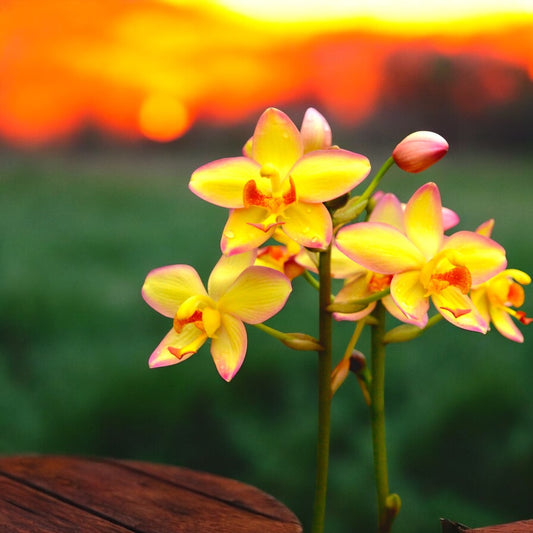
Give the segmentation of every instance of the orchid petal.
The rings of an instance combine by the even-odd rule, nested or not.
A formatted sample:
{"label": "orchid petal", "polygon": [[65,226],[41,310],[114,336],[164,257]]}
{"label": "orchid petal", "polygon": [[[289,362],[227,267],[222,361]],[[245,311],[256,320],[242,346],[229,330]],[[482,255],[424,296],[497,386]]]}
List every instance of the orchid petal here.
{"label": "orchid petal", "polygon": [[305,153],[315,150],[324,149],[331,147],[332,141],[332,134],[330,126],[322,114],[310,106],[305,112],[301,127],[301,134]]}
{"label": "orchid petal", "polygon": [[290,282],[283,274],[271,268],[259,266],[252,266],[242,272],[231,286],[218,302],[218,307],[221,312],[230,314],[249,324],[255,324],[263,322],[278,312],[284,305],[292,289]]}
{"label": "orchid petal", "polygon": [[240,274],[247,268],[253,264],[257,255],[256,250],[228,256],[223,255],[216,264],[212,271],[208,281],[208,293],[211,298],[216,301],[221,297]]}
{"label": "orchid petal", "polygon": [[283,178],[294,164],[303,154],[303,145],[300,134],[297,128],[287,115],[279,110],[274,108],[268,108],[261,116],[257,124],[254,134],[252,144],[252,149],[253,159],[261,165],[269,164],[274,166]]}
{"label": "orchid petal", "polygon": [[390,294],[383,297],[381,301],[388,312],[395,318],[400,321],[404,322],[406,321],[406,317],[405,313],[401,310],[395,302],[392,296]]}
{"label": "orchid petal", "polygon": [[282,231],[292,239],[302,246],[313,248],[324,248],[330,243],[332,236],[332,224],[330,215],[326,207],[322,204],[308,204],[299,202],[288,207],[283,214],[283,219],[285,223],[282,227]]}
{"label": "orchid petal", "polygon": [[338,197],[348,192],[365,179],[370,171],[370,164],[368,159],[362,155],[339,149],[313,151],[305,155],[295,164],[290,173],[295,185],[299,201],[314,203],[327,201]]}
{"label": "orchid petal", "polygon": [[299,253],[295,257],[295,262],[307,270],[311,272],[318,273],[318,252],[312,252],[305,248],[302,248]]}
{"label": "orchid petal", "polygon": [[376,306],[376,302],[370,302],[365,308],[360,311],[352,313],[347,313],[333,312],[333,318],[338,321],[357,321],[367,316],[374,310]]}
{"label": "orchid petal", "polygon": [[142,289],[142,296],[147,303],[158,312],[167,317],[174,317],[180,305],[191,296],[207,294],[200,278],[195,269],[188,265],[173,265],[153,269],[147,276]]}
{"label": "orchid petal", "polygon": [[[334,241],[331,248],[331,277],[337,279],[345,279],[352,278],[368,271],[358,264],[344,254],[338,247]],[[295,262],[299,265],[312,272],[318,273],[318,252],[313,252],[303,247],[295,257]]]}
{"label": "orchid petal", "polygon": [[364,273],[368,270],[363,267],[345,255],[334,242],[331,251],[331,277],[339,279],[347,279]]}
{"label": "orchid petal", "polygon": [[192,192],[204,200],[219,206],[229,208],[239,208],[243,207],[243,191],[245,184],[249,181],[260,177],[259,172],[260,168],[258,164],[249,158],[243,157],[230,158],[220,159],[204,165],[195,171],[192,175],[189,183],[189,187]]}
{"label": "orchid petal", "polygon": [[345,303],[354,300],[365,298],[370,295],[368,284],[368,276],[366,275],[367,271],[363,271],[360,275],[356,276],[345,284],[336,296],[334,300],[335,303]]}
{"label": "orchid petal", "polygon": [[431,296],[433,303],[442,316],[451,323],[458,327],[471,331],[486,333],[488,329],[488,325],[469,297],[461,292],[457,287],[450,286],[437,293],[433,293]]}
{"label": "orchid petal", "polygon": [[405,233],[404,218],[404,213],[402,205],[396,196],[391,193],[387,193],[380,197],[380,198],[373,209],[369,217],[369,222],[379,222],[391,225],[403,233]]}
{"label": "orchid petal", "polygon": [[[206,334],[193,324],[187,324],[179,334],[173,329],[166,335],[151,355],[149,359],[149,368],[155,368],[177,364],[184,361],[194,354],[203,345],[207,338]],[[180,352],[179,356],[173,354],[169,351],[169,347]]]}
{"label": "orchid petal", "polygon": [[455,212],[448,208],[442,206],[442,209],[443,231],[447,231],[458,224],[460,220],[459,216]]}
{"label": "orchid petal", "polygon": [[495,221],[494,219],[489,219],[480,225],[479,225],[477,229],[476,228],[476,233],[490,238],[494,227]]}
{"label": "orchid petal", "polygon": [[509,339],[516,342],[523,343],[524,338],[522,333],[514,322],[512,318],[503,307],[495,306],[490,306],[490,316],[493,324],[500,334]]}
{"label": "orchid petal", "polygon": [[527,285],[531,283],[531,277],[526,273],[517,269],[506,269],[502,274],[510,277],[514,279],[514,280],[522,285]]}
{"label": "orchid petal", "polygon": [[243,156],[247,157],[251,159],[252,157],[252,153],[253,137],[250,137],[243,147],[242,152]]}
{"label": "orchid petal", "polygon": [[470,231],[461,231],[452,235],[445,240],[442,250],[453,250],[459,253],[460,257],[463,262],[465,267],[469,270],[472,277],[472,285],[477,285],[489,279],[497,274],[505,268],[507,264],[505,256],[505,251],[503,247],[489,238]]}
{"label": "orchid petal", "polygon": [[405,210],[405,224],[406,234],[409,238],[422,252],[428,261],[439,251],[443,238],[443,224],[442,207],[439,190],[435,183],[430,182],[419,188],[413,195],[407,204]]}
{"label": "orchid petal", "polygon": [[424,263],[424,257],[418,248],[402,233],[395,228],[386,224],[374,222],[364,222],[346,226],[337,232],[336,241],[341,251],[357,263],[371,271],[383,274],[394,274],[408,270],[419,269]]}
{"label": "orchid petal", "polygon": [[221,325],[221,315],[219,311],[211,307],[205,307],[202,312],[202,325],[204,329],[207,336],[211,338],[215,337]]}
{"label": "orchid petal", "polygon": [[[335,279],[345,279],[352,278],[368,270],[356,263],[345,255],[334,243],[331,250],[331,277]],[[295,257],[295,262],[299,265],[313,273],[318,274],[318,252],[312,252],[304,247]]]}
{"label": "orchid petal", "polygon": [[183,303],[179,308],[175,316],[175,320],[182,321],[191,318],[194,313],[204,306],[215,305],[209,297],[204,295],[194,295],[187,299]]}
{"label": "orchid petal", "polygon": [[470,298],[474,306],[479,312],[487,324],[490,322],[490,303],[488,299],[485,285],[480,286],[482,287],[472,289],[470,294]]}
{"label": "orchid petal", "polygon": [[253,207],[232,210],[223,231],[221,242],[221,249],[224,254],[231,255],[240,253],[252,250],[260,246],[271,237],[275,229],[275,225],[265,232],[252,224],[260,224],[270,215],[266,210],[258,207],[252,206]]}
{"label": "orchid petal", "polygon": [[[339,292],[334,299],[334,303],[347,303],[356,300],[368,297],[369,295],[367,276],[364,273],[355,279],[347,283]],[[371,313],[376,306],[376,302],[371,302],[362,310],[352,313],[346,313],[334,312],[332,317],[336,320],[341,321],[357,321]]]}
{"label": "orchid petal", "polygon": [[425,290],[420,281],[420,271],[410,271],[394,275],[392,280],[390,289],[390,293],[395,303],[403,313],[402,321],[423,328],[426,324],[428,319],[427,312],[429,308],[429,303],[428,299],[425,295]]}
{"label": "orchid petal", "polygon": [[211,348],[211,353],[219,374],[224,380],[228,382],[233,378],[240,368],[244,360],[247,347],[247,337],[245,328],[241,320],[225,314],[222,317],[222,324],[216,337],[212,339]]}

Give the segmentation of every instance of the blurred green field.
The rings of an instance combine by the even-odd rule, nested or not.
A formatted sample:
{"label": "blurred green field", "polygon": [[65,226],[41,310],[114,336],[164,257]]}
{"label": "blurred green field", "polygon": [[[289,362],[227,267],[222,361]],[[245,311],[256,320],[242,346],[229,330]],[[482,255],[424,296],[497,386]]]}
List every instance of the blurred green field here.
{"label": "blurred green field", "polygon": [[[164,152],[144,158],[142,154],[9,157],[0,162],[0,408],[1,414],[0,454],[44,453],[92,454],[165,462],[213,472],[256,485],[286,503],[308,526],[313,496],[315,443],[316,354],[291,351],[254,328],[249,328],[249,348],[245,364],[231,384],[225,383],[217,374],[206,347],[183,365],[149,371],[146,359],[171,325],[143,302],[139,292],[147,271],[170,263],[189,263],[206,279],[219,256],[219,237],[227,213],[194,197],[186,187],[193,168],[219,155],[170,156]],[[389,347],[387,402],[391,490],[400,493],[404,504],[397,523],[397,533],[438,533],[440,516],[475,526],[532,518],[533,440],[533,405],[531,399],[533,329],[525,330],[526,342],[521,345],[505,340],[494,331],[484,336],[454,329],[445,322],[410,344]],[[471,229],[492,216],[497,220],[493,237],[506,247],[510,266],[533,273],[531,246],[532,156],[460,153],[449,157],[421,175],[410,176],[394,168],[382,186],[405,199],[428,179],[439,183],[444,204],[461,214],[460,229]],[[327,532],[373,531],[374,503],[369,427],[366,409],[355,379],[351,377],[334,398]],[[286,331],[316,333],[315,294],[303,280],[297,278],[288,307],[268,323]],[[351,327],[345,323],[336,326],[337,357],[350,336]],[[526,311],[533,316],[533,294],[527,289]],[[369,154],[376,167],[384,160]]]}

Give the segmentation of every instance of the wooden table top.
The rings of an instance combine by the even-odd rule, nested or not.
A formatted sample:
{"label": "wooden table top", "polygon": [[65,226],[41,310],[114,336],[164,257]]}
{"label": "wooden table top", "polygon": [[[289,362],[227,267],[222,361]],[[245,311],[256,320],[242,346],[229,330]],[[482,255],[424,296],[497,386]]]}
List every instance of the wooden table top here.
{"label": "wooden table top", "polygon": [[441,519],[442,533],[533,533],[533,520],[527,520],[510,523],[477,528],[470,528],[462,524],[443,519]]}
{"label": "wooden table top", "polygon": [[251,486],[229,479],[179,467],[133,461],[62,456],[9,456],[0,458],[0,530],[4,533],[160,533],[302,533],[302,527],[294,514],[274,498]]}

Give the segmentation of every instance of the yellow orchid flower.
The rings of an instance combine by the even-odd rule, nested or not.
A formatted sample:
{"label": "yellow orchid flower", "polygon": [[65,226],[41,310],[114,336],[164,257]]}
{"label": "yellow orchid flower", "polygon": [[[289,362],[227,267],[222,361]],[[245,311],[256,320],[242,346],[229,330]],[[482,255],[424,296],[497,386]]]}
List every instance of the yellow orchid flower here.
{"label": "yellow orchid flower", "polygon": [[[334,303],[345,303],[370,297],[389,288],[392,278],[391,274],[380,274],[366,269],[355,262],[339,250],[338,245],[334,241],[332,252],[332,276],[346,279],[344,286],[335,297]],[[376,203],[369,217],[368,221],[389,224],[404,233],[404,206],[393,193],[379,194],[374,196]],[[352,313],[344,313],[336,312],[332,314],[336,320],[358,321],[372,312],[376,306],[376,302],[371,302],[362,310]],[[401,320],[405,317],[390,295],[386,295],[381,300],[385,307],[392,315]],[[337,261],[333,261],[334,256]]]}
{"label": "yellow orchid flower", "polygon": [[[514,269],[507,269],[480,285],[472,288],[471,298],[474,303],[488,323],[492,322],[498,331],[507,338],[520,343],[524,341],[523,335],[510,317],[513,317],[523,324],[528,325],[533,319],[526,316],[525,312],[514,309],[523,306],[525,295],[522,286],[531,283],[531,279],[529,275],[522,271]],[[487,237],[491,236],[495,223],[494,219],[489,219],[476,228],[476,233]]]}
{"label": "yellow orchid flower", "polygon": [[323,203],[345,194],[362,181],[370,172],[370,163],[366,157],[344,150],[331,148],[311,151],[304,154],[304,144],[301,133],[290,119],[282,112],[274,108],[268,108],[260,117],[251,140],[242,153],[251,155],[218,160],[202,166],[192,174],[189,187],[199,197],[214,204],[232,209],[223,232],[221,247],[223,254],[232,255],[257,248],[270,238],[278,227],[290,238],[302,246],[319,249],[327,247],[332,238],[332,224],[330,215]]}
{"label": "yellow orchid flower", "polygon": [[436,184],[428,183],[418,189],[406,205],[404,215],[405,233],[396,227],[378,222],[364,222],[350,225],[339,230],[336,240],[338,246],[346,255],[367,269],[379,274],[393,275],[390,288],[390,295],[404,316],[403,321],[423,328],[427,323],[430,297],[439,312],[450,322],[461,328],[485,333],[489,326],[468,296],[471,286],[483,283],[506,268],[505,250],[490,238],[472,232],[460,231],[448,237],[443,234],[443,218],[440,193]]}
{"label": "yellow orchid flower", "polygon": [[172,265],[153,270],[148,274],[142,289],[143,299],[154,309],[165,316],[173,319],[173,326],[149,358],[150,369],[179,363],[189,358],[210,338],[212,356],[219,373],[224,380],[230,381],[241,367],[246,352],[247,338],[244,323],[255,324],[263,322],[278,312],[284,305],[292,289],[289,280],[282,274],[272,269],[253,265],[255,253],[248,252],[230,257],[222,256],[209,277],[207,292],[195,268],[187,265]]}
{"label": "yellow orchid flower", "polygon": [[302,248],[299,244],[289,238],[283,233],[278,230],[274,232],[273,238],[283,244],[277,245],[271,245],[258,249],[257,253],[257,257],[254,264],[256,265],[269,267],[284,273],[287,278],[291,281],[300,275],[305,271],[305,267],[301,265],[297,262],[297,258],[301,254]]}
{"label": "yellow orchid flower", "polygon": [[516,269],[506,269],[484,283],[472,289],[471,298],[474,304],[488,323],[492,322],[499,333],[513,341],[520,343],[524,341],[523,335],[511,318],[513,317],[526,326],[533,321],[522,311],[515,309],[523,305],[525,297],[522,286],[531,283],[531,277],[524,272]]}

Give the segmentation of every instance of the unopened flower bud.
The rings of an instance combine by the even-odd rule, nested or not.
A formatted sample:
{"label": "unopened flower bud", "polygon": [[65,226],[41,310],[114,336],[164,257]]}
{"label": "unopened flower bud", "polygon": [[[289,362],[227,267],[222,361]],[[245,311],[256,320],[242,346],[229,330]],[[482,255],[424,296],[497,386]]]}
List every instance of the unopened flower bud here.
{"label": "unopened flower bud", "polygon": [[335,368],[332,372],[331,379],[331,391],[332,395],[335,393],[345,380],[348,375],[350,368],[350,364],[349,359],[343,358]]}
{"label": "unopened flower bud", "polygon": [[386,498],[385,502],[385,506],[388,517],[388,519],[392,522],[399,512],[401,508],[401,500],[400,496],[396,493],[390,493]]}
{"label": "unopened flower bud", "polygon": [[320,344],[318,340],[311,336],[306,334],[300,333],[286,333],[281,342],[290,348],[299,351],[320,351],[324,349]]}
{"label": "unopened flower bud", "polygon": [[359,350],[353,350],[349,358],[349,368],[351,372],[355,374],[363,395],[365,401],[367,405],[371,406],[371,398],[369,389],[371,380],[370,370],[367,365],[365,356]]}
{"label": "unopened flower bud", "polygon": [[341,196],[325,202],[326,207],[331,211],[334,211],[345,206],[348,201],[350,198],[349,192]]}
{"label": "unopened flower bud", "polygon": [[361,311],[367,307],[369,303],[345,302],[341,302],[339,303],[335,303],[329,304],[326,308],[327,311],[334,313],[334,312],[347,314],[348,313],[355,313]]}
{"label": "unopened flower bud", "polygon": [[361,372],[365,370],[367,365],[365,356],[361,352],[357,350],[353,350],[349,359],[350,365],[349,364],[350,369],[353,373],[357,375],[361,374]]}
{"label": "unopened flower bud", "polygon": [[418,131],[407,136],[397,145],[392,154],[394,161],[402,170],[412,173],[417,173],[426,169],[441,159],[447,153],[449,146],[446,140],[438,134],[427,131]]}
{"label": "unopened flower bud", "polygon": [[310,151],[330,148],[332,143],[332,134],[330,126],[324,117],[314,108],[308,108],[304,116],[301,128],[301,135],[305,154]]}
{"label": "unopened flower bud", "polygon": [[354,197],[350,198],[346,204],[339,208],[337,208],[333,214],[333,222],[334,226],[336,226],[350,222],[356,218],[364,211],[369,201],[365,199],[361,200],[359,196]]}
{"label": "unopened flower bud", "polygon": [[388,331],[384,336],[383,341],[385,344],[406,342],[411,340],[419,336],[424,331],[417,326],[409,324],[403,324]]}

